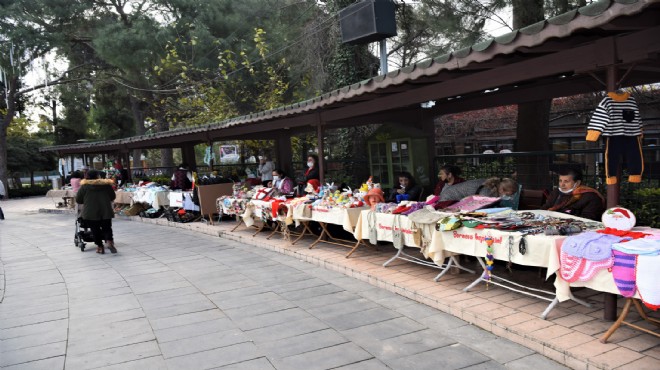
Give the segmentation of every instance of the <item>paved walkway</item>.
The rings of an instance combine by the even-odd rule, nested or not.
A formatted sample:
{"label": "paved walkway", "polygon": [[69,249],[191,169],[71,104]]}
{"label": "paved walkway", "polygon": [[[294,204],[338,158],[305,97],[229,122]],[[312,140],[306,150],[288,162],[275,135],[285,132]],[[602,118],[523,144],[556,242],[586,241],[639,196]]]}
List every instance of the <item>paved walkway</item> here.
{"label": "paved walkway", "polygon": [[489,333],[455,317],[372,285],[282,254],[236,241],[182,229],[117,220],[113,223],[119,254],[97,255],[91,247],[83,253],[73,245],[74,225],[72,215],[36,213],[34,206],[44,199],[2,201],[7,219],[0,222],[0,364],[5,369],[204,369],[210,368],[251,369],[556,369],[564,367],[525,347]]}

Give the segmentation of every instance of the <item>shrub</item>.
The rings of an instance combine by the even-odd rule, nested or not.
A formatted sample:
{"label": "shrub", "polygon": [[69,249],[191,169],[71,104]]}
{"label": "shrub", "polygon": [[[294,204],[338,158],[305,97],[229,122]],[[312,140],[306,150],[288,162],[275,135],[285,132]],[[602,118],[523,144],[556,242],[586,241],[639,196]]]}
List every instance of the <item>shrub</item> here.
{"label": "shrub", "polygon": [[656,228],[660,227],[660,188],[646,188],[633,191],[635,202],[631,202],[631,211],[635,214],[637,221],[637,225],[642,226],[650,226]]}
{"label": "shrub", "polygon": [[32,187],[25,187],[18,189],[9,189],[9,198],[18,198],[34,196],[43,196],[51,189],[50,185],[46,186],[36,185]]}

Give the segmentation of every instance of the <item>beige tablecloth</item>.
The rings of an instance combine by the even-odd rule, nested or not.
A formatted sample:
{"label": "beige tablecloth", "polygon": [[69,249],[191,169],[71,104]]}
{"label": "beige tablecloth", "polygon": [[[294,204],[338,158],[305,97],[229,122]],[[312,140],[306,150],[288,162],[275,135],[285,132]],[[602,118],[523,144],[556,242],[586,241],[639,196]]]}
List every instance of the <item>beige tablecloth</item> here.
{"label": "beige tablecloth", "polygon": [[353,233],[360,217],[361,212],[368,207],[350,208],[344,208],[336,207],[332,208],[322,207],[312,207],[311,220],[331,224],[340,225],[348,232]]}
{"label": "beige tablecloth", "polygon": [[49,190],[46,195],[46,197],[57,198],[75,198],[76,194],[77,193],[72,190],[63,190],[59,189],[61,190]]}
{"label": "beige tablecloth", "polygon": [[121,191],[115,191],[116,197],[114,201],[114,202],[120,204],[132,204],[133,198],[133,192]]}

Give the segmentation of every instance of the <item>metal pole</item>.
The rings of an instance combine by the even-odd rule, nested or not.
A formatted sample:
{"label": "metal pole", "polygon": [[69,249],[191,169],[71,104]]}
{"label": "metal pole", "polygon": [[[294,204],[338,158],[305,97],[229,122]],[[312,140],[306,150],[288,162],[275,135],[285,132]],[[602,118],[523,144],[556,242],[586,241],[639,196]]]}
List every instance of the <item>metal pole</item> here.
{"label": "metal pole", "polygon": [[318,162],[319,178],[321,186],[325,180],[324,175],[325,166],[324,161],[324,147],[323,138],[324,132],[322,124],[322,120],[320,119],[320,115],[317,115],[317,137],[318,157],[319,161]]}
{"label": "metal pole", "polygon": [[[617,319],[617,295],[609,293],[604,293],[604,320],[613,321]],[[620,186],[619,182],[621,178],[620,166],[616,174],[618,180],[616,184],[607,184],[607,200],[606,205],[608,209],[616,206],[619,204],[620,196]],[[607,67],[606,81],[607,87],[607,92],[613,92],[617,89],[616,82],[616,76],[617,72],[615,64]]]}
{"label": "metal pole", "polygon": [[387,53],[386,40],[387,39],[382,39],[384,40],[380,40],[380,67],[381,75],[384,75],[388,73]]}

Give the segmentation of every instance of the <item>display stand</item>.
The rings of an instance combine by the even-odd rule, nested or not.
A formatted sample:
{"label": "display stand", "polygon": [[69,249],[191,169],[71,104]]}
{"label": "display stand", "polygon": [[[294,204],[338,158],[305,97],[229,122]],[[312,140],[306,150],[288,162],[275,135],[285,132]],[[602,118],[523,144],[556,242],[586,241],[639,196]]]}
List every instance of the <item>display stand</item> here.
{"label": "display stand", "polygon": [[453,255],[448,257],[448,262],[445,264],[439,265],[434,262],[423,260],[414,256],[412,256],[404,252],[404,247],[400,248],[396,254],[382,265],[383,267],[387,267],[387,265],[396,259],[400,259],[409,262],[415,263],[424,266],[440,269],[441,271],[433,280],[437,282],[443,276],[447,273],[451,267],[457,268],[473,274],[476,272],[461,265],[456,259]]}
{"label": "display stand", "polygon": [[[533,297],[550,302],[550,303],[541,315],[541,319],[546,319],[551,310],[559,303],[556,293],[545,290],[533,288],[503,278],[491,273],[489,277],[487,271],[487,267],[482,258],[477,257],[477,260],[483,269],[483,273],[478,278],[465,288],[463,289],[464,293],[468,291],[479,283],[483,282],[504,288],[514,292]],[[591,308],[591,304],[580,299],[576,298],[571,295],[570,299],[586,307]]]}
{"label": "display stand", "polygon": [[[292,244],[290,245],[294,245],[299,241],[306,235],[314,235],[309,227],[309,221],[301,221],[301,225],[303,226],[303,230],[299,233],[297,234],[298,237],[290,243]],[[296,234],[292,234],[295,235],[296,235]]]}
{"label": "display stand", "polygon": [[198,194],[201,214],[208,217],[210,224],[214,225],[212,214],[217,213],[217,198],[224,196],[231,196],[233,192],[233,183],[221,183],[223,184],[203,185],[196,187]]}
{"label": "display stand", "polygon": [[356,245],[353,241],[350,241],[333,237],[327,228],[327,223],[322,222],[318,222],[322,229],[322,231],[316,241],[315,241],[310,245],[309,249],[314,248],[317,244],[322,242],[328,244],[336,245],[344,247],[351,248],[351,251],[344,257],[348,258],[357,248],[360,244],[361,241],[358,240]]}
{"label": "display stand", "polygon": [[629,312],[632,304],[634,305],[640,316],[646,321],[660,328],[660,320],[655,319],[648,316],[637,299],[628,297],[622,311],[619,317],[607,331],[600,340],[601,343],[606,343],[608,339],[621,325],[625,325],[635,329],[660,338],[660,333],[639,326],[626,321],[625,319]]}

